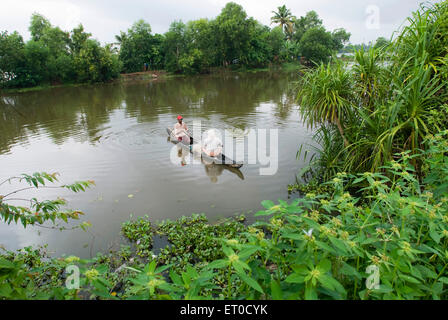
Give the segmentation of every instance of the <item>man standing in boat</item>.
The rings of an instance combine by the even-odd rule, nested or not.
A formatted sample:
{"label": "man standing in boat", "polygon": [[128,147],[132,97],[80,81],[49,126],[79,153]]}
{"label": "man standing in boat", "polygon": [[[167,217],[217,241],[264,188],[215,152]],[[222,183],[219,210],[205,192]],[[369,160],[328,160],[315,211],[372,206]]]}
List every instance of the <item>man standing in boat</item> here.
{"label": "man standing in boat", "polygon": [[186,144],[191,144],[191,142],[190,137],[188,133],[188,129],[187,125],[183,122],[183,118],[180,114],[177,118],[178,122],[174,125],[174,129],[173,133],[179,142],[182,142]]}

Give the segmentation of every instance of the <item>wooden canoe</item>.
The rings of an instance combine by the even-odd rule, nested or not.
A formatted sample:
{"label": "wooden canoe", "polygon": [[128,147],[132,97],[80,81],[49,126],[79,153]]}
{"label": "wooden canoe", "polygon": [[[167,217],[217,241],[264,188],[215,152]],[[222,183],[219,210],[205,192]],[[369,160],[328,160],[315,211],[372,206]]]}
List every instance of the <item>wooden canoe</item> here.
{"label": "wooden canoe", "polygon": [[[220,164],[234,168],[241,168],[243,164],[239,163],[237,163],[233,160],[223,154],[221,156],[217,157],[212,157],[202,152],[201,157],[205,160],[210,163]],[[188,145],[182,142],[179,142],[176,138],[173,133],[173,129],[167,128],[167,132],[170,138],[171,142],[181,145],[181,147],[191,152],[192,152],[192,145]]]}

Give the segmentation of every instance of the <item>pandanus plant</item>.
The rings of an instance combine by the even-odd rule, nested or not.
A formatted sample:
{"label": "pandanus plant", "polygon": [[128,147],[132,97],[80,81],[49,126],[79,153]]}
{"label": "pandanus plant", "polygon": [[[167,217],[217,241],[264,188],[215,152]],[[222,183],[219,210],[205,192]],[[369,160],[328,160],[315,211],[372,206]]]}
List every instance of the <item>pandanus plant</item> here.
{"label": "pandanus plant", "polygon": [[374,106],[380,97],[381,98],[388,88],[386,88],[382,80],[384,79],[385,72],[383,56],[384,56],[383,52],[374,48],[366,50],[363,47],[355,52],[355,63],[352,68],[357,96],[359,100],[359,105],[368,110],[370,113],[374,111]]}
{"label": "pandanus plant", "polygon": [[[380,51],[373,49],[356,51],[353,67],[346,67],[338,62],[326,65],[321,65],[303,76],[298,94],[298,99],[304,119],[311,126],[320,123],[327,122],[337,127],[340,135],[343,139],[345,148],[335,155],[341,162],[341,170],[352,172],[366,170],[374,172],[378,170],[398,153],[409,151],[414,155],[418,154],[423,147],[423,140],[429,135],[434,135],[447,127],[448,91],[446,85],[446,73],[448,62],[448,35],[442,31],[448,30],[448,0],[438,5],[423,8],[410,18],[408,25],[402,29],[390,46]],[[413,165],[419,171],[421,159],[413,158]]]}
{"label": "pandanus plant", "polygon": [[353,107],[353,87],[349,71],[339,62],[334,65],[328,64],[322,64],[315,69],[306,73],[302,79],[298,95],[298,101],[301,107],[300,109],[304,121],[311,127],[327,122],[336,125],[346,147],[350,144],[345,134],[345,123],[351,115]]}
{"label": "pandanus plant", "polygon": [[390,89],[387,95],[389,102],[386,110],[389,115],[394,114],[395,120],[383,133],[378,139],[377,143],[388,140],[393,140],[400,151],[410,150],[415,155],[422,147],[422,142],[427,135],[435,134],[445,128],[437,125],[438,121],[433,120],[443,116],[442,107],[447,101],[447,95],[446,84],[443,79],[442,65],[448,49],[443,45],[448,37],[440,33],[443,18],[448,12],[448,1],[438,6],[434,6],[417,12],[409,19],[409,25],[403,29],[390,48],[389,54],[391,65],[386,76],[387,82]]}

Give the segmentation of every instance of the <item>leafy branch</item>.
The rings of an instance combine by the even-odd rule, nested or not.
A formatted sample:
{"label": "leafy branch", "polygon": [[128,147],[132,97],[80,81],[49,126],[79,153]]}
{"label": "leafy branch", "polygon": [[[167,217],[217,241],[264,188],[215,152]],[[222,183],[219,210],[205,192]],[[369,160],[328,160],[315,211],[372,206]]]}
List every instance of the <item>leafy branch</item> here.
{"label": "leafy branch", "polygon": [[[20,223],[25,227],[28,225],[41,225],[48,221],[56,225],[58,221],[63,221],[67,224],[69,219],[74,220],[78,220],[80,215],[84,215],[83,211],[75,210],[64,210],[61,208],[67,204],[66,200],[59,197],[55,200],[44,200],[40,201],[34,197],[30,199],[23,197],[11,197],[14,195],[28,190],[37,189],[67,189],[76,193],[85,191],[96,183],[92,180],[86,181],[78,181],[72,184],[67,184],[56,186],[49,186],[45,184],[58,182],[57,173],[36,172],[31,175],[23,174],[17,177],[11,177],[0,183],[0,187],[6,183],[18,182],[28,185],[27,187],[19,188],[3,195],[0,194],[0,219],[8,224],[12,222],[16,223]],[[17,201],[26,202],[28,206],[15,205],[11,204],[12,201]],[[78,226],[84,230],[89,226],[89,223],[84,222]],[[60,230],[66,228],[57,226]]]}

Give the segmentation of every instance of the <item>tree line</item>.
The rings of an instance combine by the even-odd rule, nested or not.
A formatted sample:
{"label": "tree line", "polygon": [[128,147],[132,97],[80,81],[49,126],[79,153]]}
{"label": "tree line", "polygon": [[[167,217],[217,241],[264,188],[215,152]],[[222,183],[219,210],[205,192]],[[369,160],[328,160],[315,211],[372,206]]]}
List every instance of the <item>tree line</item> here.
{"label": "tree line", "polygon": [[68,33],[53,25],[43,16],[37,13],[32,15],[30,26],[31,39],[26,43],[18,32],[0,32],[0,87],[29,87],[47,84],[102,82],[117,78],[121,72],[127,73],[142,71],[146,63],[149,69],[165,70],[169,72],[191,74],[209,72],[211,68],[222,67],[251,68],[264,67],[268,65],[301,60],[308,63],[327,61],[334,52],[341,50],[350,38],[350,34],[343,29],[338,29],[331,32],[325,29],[321,20],[316,12],[312,11],[297,19],[285,6],[278,7],[271,19],[271,26],[264,25],[248,15],[240,5],[230,2],[224,7],[219,15],[213,19],[199,19],[185,23],[179,20],[172,22],[167,32],[163,34],[153,34],[149,23],[142,20],[135,22],[130,29],[116,36],[116,42],[103,46],[88,33],[81,24]]}
{"label": "tree line", "polygon": [[367,51],[372,48],[377,49],[381,49],[386,47],[390,45],[392,41],[384,37],[378,37],[375,42],[371,41],[366,44],[367,43],[355,44],[348,43],[343,49],[339,50],[339,53],[350,53],[354,54],[357,51],[361,50],[365,50]]}
{"label": "tree line", "polygon": [[29,29],[31,34],[31,39],[25,43],[22,36],[16,31],[10,34],[6,31],[0,32],[0,87],[31,87],[49,83],[53,84],[68,83],[100,82],[107,81],[118,76],[121,68],[121,64],[117,55],[112,49],[112,45],[101,46],[99,42],[91,38],[91,34],[84,31],[83,25],[79,25],[70,32],[66,32],[53,25],[42,15],[36,13],[32,15]]}

